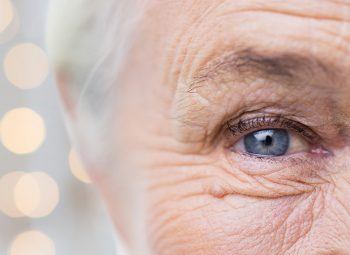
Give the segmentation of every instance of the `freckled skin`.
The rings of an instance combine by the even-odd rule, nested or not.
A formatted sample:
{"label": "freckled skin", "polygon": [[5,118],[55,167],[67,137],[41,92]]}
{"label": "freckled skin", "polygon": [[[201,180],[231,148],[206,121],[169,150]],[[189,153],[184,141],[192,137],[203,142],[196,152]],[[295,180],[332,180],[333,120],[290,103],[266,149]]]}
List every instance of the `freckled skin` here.
{"label": "freckled skin", "polygon": [[[128,244],[133,248],[144,236],[151,255],[234,255],[277,255],[284,254],[293,255],[350,254],[350,163],[349,142],[340,136],[350,132],[350,57],[350,2],[346,0],[275,1],[263,0],[237,0],[233,1],[201,0],[154,1],[150,3],[139,27],[135,44],[129,56],[125,70],[116,113],[118,117],[115,141],[120,174],[96,173],[96,182],[108,202],[112,217]],[[243,107],[273,105],[278,107],[285,104],[303,113],[303,120],[314,124],[314,129],[324,136],[333,155],[314,164],[282,162],[270,163],[234,155],[225,146],[225,136],[214,135],[225,123],[225,119]],[[190,78],[198,74],[199,70],[214,58],[243,46],[258,49],[264,53],[286,52],[292,53],[297,52],[315,56],[331,65],[336,65],[338,72],[323,88],[317,87],[324,79],[316,75],[296,89],[283,88],[275,84],[257,82],[252,85],[231,86],[239,77],[229,74],[196,90],[189,96],[185,96]],[[145,229],[135,234],[130,227],[135,221],[135,203],[142,204],[141,219]],[[331,97],[335,103],[329,109],[325,104]],[[343,125],[342,132],[336,132],[335,123]],[[308,81],[317,81],[315,87],[308,86]]]}

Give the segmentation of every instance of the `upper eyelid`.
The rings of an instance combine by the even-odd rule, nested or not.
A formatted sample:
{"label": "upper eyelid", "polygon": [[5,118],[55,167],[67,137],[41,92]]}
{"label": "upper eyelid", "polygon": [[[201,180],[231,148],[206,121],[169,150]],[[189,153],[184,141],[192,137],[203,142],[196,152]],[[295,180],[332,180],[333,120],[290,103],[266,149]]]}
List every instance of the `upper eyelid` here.
{"label": "upper eyelid", "polygon": [[280,115],[274,116],[268,116],[264,115],[258,117],[246,119],[241,119],[237,122],[231,123],[234,120],[227,121],[227,128],[229,129],[233,136],[237,136],[247,132],[252,132],[256,131],[260,129],[273,128],[284,128],[289,129],[303,136],[311,143],[320,143],[321,137],[315,132],[310,128],[301,123],[284,117]]}

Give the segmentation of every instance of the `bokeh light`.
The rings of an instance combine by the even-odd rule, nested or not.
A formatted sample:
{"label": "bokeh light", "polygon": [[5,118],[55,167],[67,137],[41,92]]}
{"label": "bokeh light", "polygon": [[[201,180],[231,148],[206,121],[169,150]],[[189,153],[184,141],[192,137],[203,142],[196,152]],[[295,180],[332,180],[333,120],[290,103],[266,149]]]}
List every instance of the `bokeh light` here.
{"label": "bokeh light", "polygon": [[43,142],[45,138],[46,132],[45,125],[43,119],[37,113],[32,110],[28,108],[16,108],[6,113],[1,122],[1,137],[3,145],[9,150],[14,153],[19,154],[24,154],[31,153],[38,149]]}
{"label": "bokeh light", "polygon": [[8,80],[15,86],[22,89],[29,89],[34,88],[40,85],[44,82],[48,75],[49,66],[47,57],[44,51],[38,46],[34,44],[30,43],[22,43],[24,44],[19,44],[13,47],[7,54],[4,61],[4,68],[5,74]]}
{"label": "bokeh light", "polygon": [[55,245],[53,241],[47,236],[41,232],[37,231],[28,231],[18,235],[12,243],[9,251],[9,255],[56,255],[55,249]]}
{"label": "bokeh light", "polygon": [[0,33],[4,31],[11,23],[14,17],[14,13],[12,4],[11,3],[9,0],[0,0]]}
{"label": "bokeh light", "polygon": [[74,148],[72,148],[69,154],[69,163],[72,174],[79,180],[85,183],[91,183],[91,180],[88,174],[81,161],[77,152]]}
{"label": "bokeh light", "polygon": [[0,211],[1,211],[8,216],[11,217],[15,218],[22,217],[23,215],[17,208],[17,207],[14,201],[14,189],[20,178],[26,173],[22,172],[14,171],[16,172],[11,172],[3,176],[0,180]]}
{"label": "bokeh light", "polygon": [[[0,225],[2,229],[0,235],[0,255],[41,255],[70,254],[114,254],[114,239],[112,227],[96,193],[90,185],[79,184],[78,179],[85,183],[90,183],[90,179],[76,153],[68,156],[71,146],[62,125],[57,92],[54,88],[54,75],[50,68],[44,40],[50,1],[42,0],[26,1],[0,0],[0,76],[2,91],[0,123],[0,144],[2,156],[2,171],[0,171]],[[69,164],[72,168],[70,173]]]}
{"label": "bokeh light", "polygon": [[18,210],[26,216],[34,218],[38,218],[47,216],[54,210],[57,205],[59,201],[59,191],[58,186],[54,180],[47,174],[43,172],[33,172],[35,173],[24,174],[19,180],[15,187],[14,192],[14,197],[16,206]]}
{"label": "bokeh light", "polygon": [[29,174],[26,174],[20,178],[18,182],[15,186],[14,192],[14,196],[16,207],[24,214],[28,214],[34,211],[38,206],[40,202],[40,198],[41,194],[39,186],[35,179]]}

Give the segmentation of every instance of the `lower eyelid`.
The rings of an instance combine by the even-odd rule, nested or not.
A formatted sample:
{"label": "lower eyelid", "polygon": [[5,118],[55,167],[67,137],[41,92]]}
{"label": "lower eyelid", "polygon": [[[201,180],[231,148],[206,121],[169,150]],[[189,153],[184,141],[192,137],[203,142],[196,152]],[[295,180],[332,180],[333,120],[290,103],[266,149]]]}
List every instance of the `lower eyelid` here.
{"label": "lower eyelid", "polygon": [[[252,173],[263,172],[275,171],[276,168],[286,167],[287,168],[291,168],[298,166],[309,168],[314,168],[317,173],[317,169],[324,169],[324,167],[329,161],[329,157],[333,155],[333,153],[325,148],[321,145],[314,145],[299,139],[292,142],[291,147],[284,156],[260,156],[249,154],[245,150],[243,139],[239,139],[239,140],[223,148],[228,161],[235,164],[238,162],[243,165],[249,166],[247,169],[252,168]],[[292,136],[298,136],[298,134],[292,134]],[[256,166],[256,168],[252,167],[251,166]]]}
{"label": "lower eyelid", "polygon": [[[231,152],[226,154],[228,164],[224,164],[225,170],[229,175],[225,180],[229,181],[229,176],[236,178],[238,182],[242,182],[242,186],[246,193],[255,196],[267,198],[276,198],[285,196],[298,195],[311,192],[321,185],[328,183],[325,175],[329,175],[327,168],[327,160],[314,160],[309,158],[303,153],[294,156],[276,160],[268,159],[262,159],[242,154],[238,154],[233,157]],[[229,185],[233,185],[237,182],[235,181],[227,184]]]}
{"label": "lower eyelid", "polygon": [[226,152],[226,159],[233,169],[238,169],[250,175],[263,175],[279,174],[281,178],[293,179],[293,175],[304,179],[302,181],[313,183],[322,183],[325,181],[321,177],[329,174],[327,169],[328,169],[329,160],[328,157],[314,157],[310,155],[310,153],[301,152],[285,156],[273,157],[258,157],[248,154],[238,153]]}

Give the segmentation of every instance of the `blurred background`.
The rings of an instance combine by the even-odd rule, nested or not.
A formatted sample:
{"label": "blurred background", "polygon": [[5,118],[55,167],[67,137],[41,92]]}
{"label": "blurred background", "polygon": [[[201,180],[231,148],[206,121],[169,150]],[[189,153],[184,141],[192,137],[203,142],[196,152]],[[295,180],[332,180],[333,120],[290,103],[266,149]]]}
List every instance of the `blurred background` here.
{"label": "blurred background", "polygon": [[115,254],[115,247],[111,225],[101,201],[90,183],[89,179],[74,150],[70,145],[64,128],[56,90],[45,51],[45,23],[48,0],[0,0],[0,119],[0,134],[1,139],[0,154],[0,255],[36,255],[71,254],[78,255]]}

